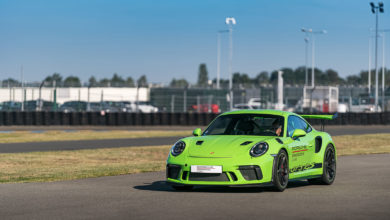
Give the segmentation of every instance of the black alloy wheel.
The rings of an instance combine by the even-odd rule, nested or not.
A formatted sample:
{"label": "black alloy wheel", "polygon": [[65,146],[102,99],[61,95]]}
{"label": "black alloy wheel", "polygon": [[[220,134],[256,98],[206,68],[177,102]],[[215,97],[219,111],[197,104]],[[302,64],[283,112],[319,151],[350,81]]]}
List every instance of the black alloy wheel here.
{"label": "black alloy wheel", "polygon": [[336,162],[335,153],[334,149],[332,145],[328,145],[327,149],[326,150],[324,161],[324,173],[322,177],[322,182],[328,185],[332,184],[335,178],[336,174]]}
{"label": "black alloy wheel", "polygon": [[334,181],[336,176],[336,154],[333,145],[329,144],[326,149],[324,154],[323,165],[323,173],[321,177],[320,178],[312,179],[308,179],[309,183],[313,183],[314,184],[318,183],[327,185],[331,185]]}
{"label": "black alloy wheel", "polygon": [[276,161],[273,174],[273,180],[274,186],[276,190],[281,192],[285,190],[288,184],[289,173],[288,162],[288,157],[287,153],[283,150],[281,150],[278,154],[276,158],[275,157]]}

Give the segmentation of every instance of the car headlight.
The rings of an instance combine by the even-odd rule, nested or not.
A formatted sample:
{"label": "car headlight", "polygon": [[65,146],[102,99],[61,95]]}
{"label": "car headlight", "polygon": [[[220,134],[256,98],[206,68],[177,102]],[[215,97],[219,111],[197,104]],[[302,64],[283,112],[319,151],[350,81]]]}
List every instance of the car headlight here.
{"label": "car headlight", "polygon": [[265,142],[260,142],[258,143],[257,143],[252,147],[250,151],[250,155],[253,157],[258,157],[266,153],[269,147],[267,143]]}
{"label": "car headlight", "polygon": [[171,154],[174,156],[177,156],[183,152],[186,146],[185,142],[181,141],[177,141],[179,142],[176,142],[173,146],[171,150]]}

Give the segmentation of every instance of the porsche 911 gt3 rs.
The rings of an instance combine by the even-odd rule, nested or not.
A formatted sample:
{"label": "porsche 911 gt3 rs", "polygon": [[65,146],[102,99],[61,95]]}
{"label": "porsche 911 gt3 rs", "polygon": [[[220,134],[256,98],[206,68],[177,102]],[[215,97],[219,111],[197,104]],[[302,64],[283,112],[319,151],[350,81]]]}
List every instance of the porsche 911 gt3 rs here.
{"label": "porsche 911 gt3 rs", "polygon": [[331,137],[328,133],[314,129],[304,118],[323,119],[333,119],[334,115],[298,115],[294,113],[274,110],[242,110],[224,113],[214,119],[203,133],[199,128],[194,130],[193,137],[184,138],[176,142],[171,149],[167,161],[166,173],[168,182],[177,190],[187,190],[197,185],[273,185],[277,191],[282,191],[287,187],[289,180],[302,179],[307,179],[311,182],[317,182],[330,185],[336,178],[336,147]]}

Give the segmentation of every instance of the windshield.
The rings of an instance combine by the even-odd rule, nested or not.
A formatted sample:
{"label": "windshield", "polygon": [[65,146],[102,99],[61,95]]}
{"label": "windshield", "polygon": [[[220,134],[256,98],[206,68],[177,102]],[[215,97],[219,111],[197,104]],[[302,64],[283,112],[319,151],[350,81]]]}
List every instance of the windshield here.
{"label": "windshield", "polygon": [[280,116],[273,115],[259,114],[233,114],[229,115],[225,115],[221,116],[214,120],[210,126],[205,130],[204,135],[247,135],[270,136],[283,136],[284,117]]}

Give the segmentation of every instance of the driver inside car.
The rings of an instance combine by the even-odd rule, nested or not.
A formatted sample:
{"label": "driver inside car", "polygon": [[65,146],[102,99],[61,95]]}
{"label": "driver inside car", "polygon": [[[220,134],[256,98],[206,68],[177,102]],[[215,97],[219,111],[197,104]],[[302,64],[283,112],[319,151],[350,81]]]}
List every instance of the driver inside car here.
{"label": "driver inside car", "polygon": [[275,120],[272,125],[272,127],[277,136],[281,136],[282,130],[282,126],[279,121],[280,120]]}

